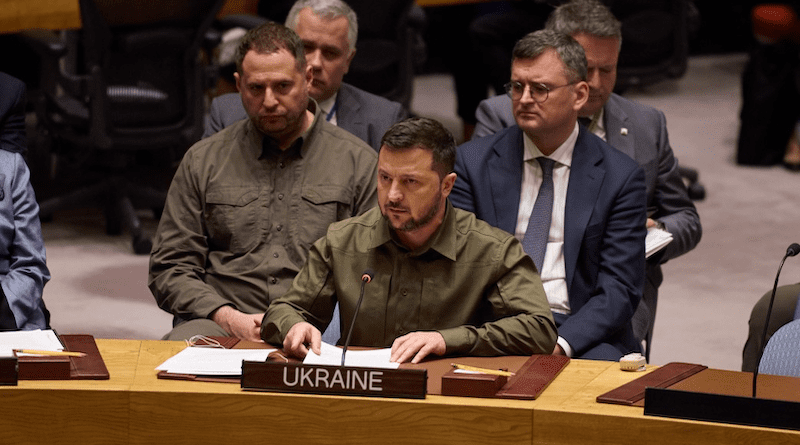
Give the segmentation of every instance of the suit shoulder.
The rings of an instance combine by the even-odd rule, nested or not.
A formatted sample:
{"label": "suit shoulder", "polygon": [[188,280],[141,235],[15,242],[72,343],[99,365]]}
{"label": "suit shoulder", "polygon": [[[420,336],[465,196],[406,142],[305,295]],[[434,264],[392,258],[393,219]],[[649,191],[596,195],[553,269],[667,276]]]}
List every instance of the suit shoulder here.
{"label": "suit shoulder", "polygon": [[377,153],[365,142],[351,133],[322,119],[318,123],[320,126],[319,135],[327,140],[332,141],[334,140],[338,143],[332,144],[326,144],[325,150],[332,149],[343,150],[348,152],[366,156],[372,158],[377,158]]}
{"label": "suit shoulder", "polygon": [[340,93],[343,92],[357,98],[358,101],[369,107],[377,107],[389,110],[402,110],[402,105],[399,103],[361,89],[352,85],[343,82],[340,88]]}
{"label": "suit shoulder", "polygon": [[613,93],[609,100],[609,101],[626,112],[630,116],[634,116],[636,120],[647,121],[653,120],[660,121],[664,114],[662,111],[650,106],[623,97]]}

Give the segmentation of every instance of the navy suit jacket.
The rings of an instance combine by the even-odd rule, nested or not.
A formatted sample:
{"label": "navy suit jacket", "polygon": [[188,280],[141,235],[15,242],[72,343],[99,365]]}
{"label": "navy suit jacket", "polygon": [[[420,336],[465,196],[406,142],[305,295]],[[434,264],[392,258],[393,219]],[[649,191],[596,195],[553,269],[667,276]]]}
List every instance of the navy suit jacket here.
{"label": "navy suit jacket", "polygon": [[25,85],[22,81],[0,71],[0,130],[0,149],[18,153],[25,153],[27,147],[26,140],[25,113],[25,95],[26,89]]}
{"label": "navy suit jacket", "polygon": [[[607,143],[636,161],[644,171],[647,191],[647,207],[649,217],[662,222],[673,237],[673,241],[662,250],[649,258],[646,264],[646,281],[642,301],[633,320],[637,338],[644,338],[655,319],[659,287],[663,280],[661,265],[668,260],[679,256],[693,249],[700,241],[702,234],[700,218],[678,171],[678,163],[669,142],[665,115],[660,111],[613,93],[604,106],[604,115]],[[502,129],[516,124],[512,111],[511,99],[505,94],[481,101],[476,111],[477,123],[474,134],[479,137],[493,134]]]}
{"label": "navy suit jacket", "polygon": [[[641,350],[631,328],[631,317],[642,296],[645,264],[644,248],[646,209],[644,173],[631,158],[614,149],[581,126],[574,150],[566,199],[564,257],[571,316],[560,317],[559,335],[569,343],[577,357],[603,344],[612,345],[620,355],[603,357],[613,360],[626,353]],[[471,141],[458,147],[455,170],[458,176],[450,198],[455,206],[475,213],[478,217],[499,228],[514,234],[519,205],[523,158],[523,132],[515,125],[491,136]]]}
{"label": "navy suit jacket", "polygon": [[[343,82],[338,92],[337,121],[337,126],[346,130],[371,146],[377,151],[380,149],[380,142],[386,131],[395,123],[409,117],[402,105],[379,96],[372,94]],[[205,127],[204,138],[215,133],[231,124],[247,117],[239,93],[229,93],[217,97],[212,101]]]}

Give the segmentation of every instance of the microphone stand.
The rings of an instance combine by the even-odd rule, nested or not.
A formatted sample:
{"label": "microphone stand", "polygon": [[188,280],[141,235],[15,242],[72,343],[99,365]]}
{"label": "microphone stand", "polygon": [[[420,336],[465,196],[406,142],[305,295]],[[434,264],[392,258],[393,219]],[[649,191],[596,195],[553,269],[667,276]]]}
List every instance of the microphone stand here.
{"label": "microphone stand", "polygon": [[761,345],[759,355],[753,375],[752,390],[752,397],[756,399],[757,389],[757,383],[758,371],[766,344],[766,338],[777,288],[781,271],[786,259],[791,256],[794,256],[800,253],[800,245],[793,243],[789,247],[780,264],[775,280],[768,308],[763,331],[761,338]]}
{"label": "microphone stand", "polygon": [[375,273],[370,269],[366,269],[362,275],[361,280],[360,296],[357,302],[354,315],[349,328],[347,337],[343,346],[342,355],[341,366],[345,367],[345,355],[350,343],[351,337],[364,295],[365,285],[371,281]]}

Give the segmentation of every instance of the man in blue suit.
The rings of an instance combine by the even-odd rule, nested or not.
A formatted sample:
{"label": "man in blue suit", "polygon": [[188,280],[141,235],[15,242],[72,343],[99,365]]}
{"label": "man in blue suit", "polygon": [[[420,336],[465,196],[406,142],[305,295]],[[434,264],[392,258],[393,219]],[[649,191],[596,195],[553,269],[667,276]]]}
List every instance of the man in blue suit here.
{"label": "man in blue suit", "polygon": [[[669,142],[665,116],[661,111],[624,98],[612,92],[615,85],[621,38],[620,23],[606,6],[599,2],[580,0],[563,4],[552,12],[546,24],[547,28],[573,36],[582,46],[586,54],[588,66],[589,99],[579,112],[579,116],[588,120],[588,128],[615,148],[635,160],[645,172],[648,214],[647,227],[660,227],[672,235],[673,241],[662,250],[648,258],[646,264],[646,278],[642,301],[632,319],[636,339],[645,339],[650,347],[658,296],[658,289],[663,280],[661,264],[693,249],[701,239],[702,229],[698,213],[678,172],[678,163]],[[475,136],[486,136],[515,124],[511,100],[506,94],[482,101],[476,112],[477,123]]]}
{"label": "man in blue suit", "polygon": [[39,218],[39,207],[30,180],[30,172],[22,155],[27,149],[25,126],[25,83],[5,73],[0,73],[0,330],[29,330],[49,328],[50,315],[42,298],[43,288],[51,277],[46,264],[46,257]]}
{"label": "man in blue suit", "polygon": [[[357,29],[357,19],[354,11],[341,0],[299,0],[294,4],[286,20],[286,26],[294,30],[304,42],[307,62],[312,69],[313,78],[309,86],[309,94],[321,107],[327,120],[361,139],[378,151],[381,139],[390,126],[406,118],[408,114],[399,103],[391,101],[342,82],[356,51]],[[211,135],[233,123],[247,117],[238,93],[230,93],[217,97],[212,102],[203,138]]]}
{"label": "man in blue suit", "polygon": [[[611,147],[577,123],[578,112],[589,99],[586,59],[581,45],[572,37],[549,30],[540,30],[525,36],[514,47],[510,81],[506,90],[511,97],[516,124],[491,136],[471,141],[459,147],[455,168],[457,179],[451,198],[454,206],[475,212],[478,217],[517,236],[532,256],[527,239],[546,229],[542,260],[535,259],[560,333],[554,353],[583,358],[617,360],[626,353],[641,350],[631,327],[631,317],[641,298],[644,285],[644,259],[646,207],[644,173],[631,158]],[[538,230],[530,222],[537,219],[538,195],[548,189],[552,202],[549,221]],[[549,174],[544,164],[553,165]]]}

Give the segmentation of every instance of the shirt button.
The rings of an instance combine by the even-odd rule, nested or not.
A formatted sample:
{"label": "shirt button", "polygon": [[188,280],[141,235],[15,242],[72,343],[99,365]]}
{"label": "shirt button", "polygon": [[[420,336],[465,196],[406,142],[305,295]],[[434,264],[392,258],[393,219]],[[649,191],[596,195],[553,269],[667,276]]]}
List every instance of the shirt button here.
{"label": "shirt button", "polygon": [[276,226],[276,230],[279,231],[283,230],[282,229],[282,224],[281,226],[280,224]]}
{"label": "shirt button", "polygon": [[283,193],[279,193],[281,194],[278,194],[278,199],[281,200],[284,198],[284,194]]}
{"label": "shirt button", "polygon": [[275,258],[278,258],[279,256],[279,254],[277,253],[273,253],[273,257]]}
{"label": "shirt button", "polygon": [[284,162],[280,162],[279,164],[279,168],[283,169],[285,166]]}
{"label": "shirt button", "polygon": [[407,296],[408,292],[407,290],[403,290],[402,293],[403,296]]}
{"label": "shirt button", "polygon": [[274,277],[273,276],[270,280],[271,284],[276,284],[278,280]]}

